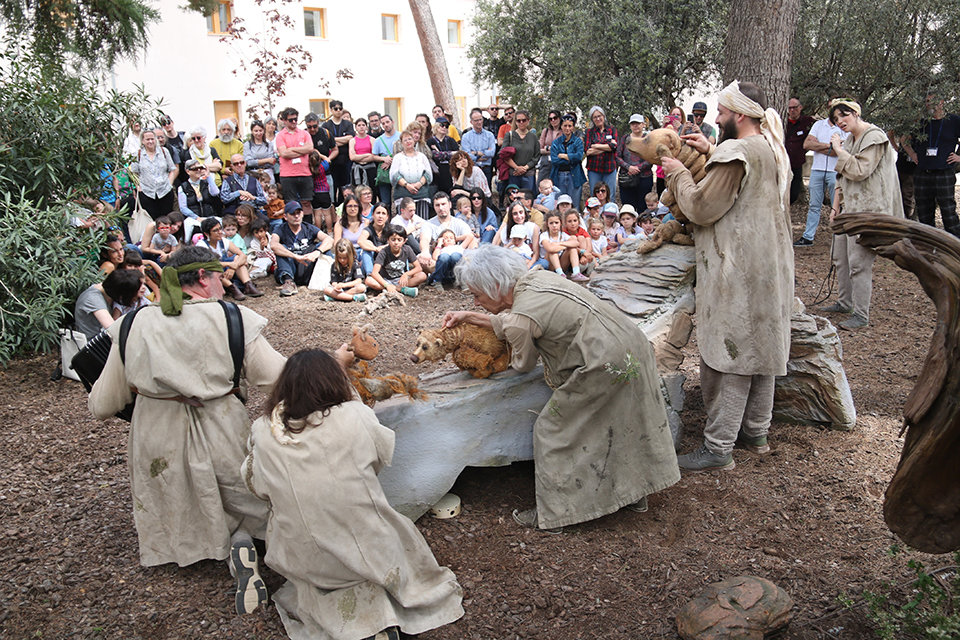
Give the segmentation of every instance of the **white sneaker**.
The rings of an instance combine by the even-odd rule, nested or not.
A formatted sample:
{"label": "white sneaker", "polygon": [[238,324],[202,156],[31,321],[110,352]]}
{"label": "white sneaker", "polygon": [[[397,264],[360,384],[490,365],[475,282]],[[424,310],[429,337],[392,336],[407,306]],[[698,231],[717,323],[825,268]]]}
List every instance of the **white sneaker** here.
{"label": "white sneaker", "polygon": [[259,573],[257,551],[251,540],[232,544],[230,558],[231,570],[236,580],[235,606],[237,613],[241,615],[254,612],[259,606],[266,606],[268,601],[268,594],[264,583]]}

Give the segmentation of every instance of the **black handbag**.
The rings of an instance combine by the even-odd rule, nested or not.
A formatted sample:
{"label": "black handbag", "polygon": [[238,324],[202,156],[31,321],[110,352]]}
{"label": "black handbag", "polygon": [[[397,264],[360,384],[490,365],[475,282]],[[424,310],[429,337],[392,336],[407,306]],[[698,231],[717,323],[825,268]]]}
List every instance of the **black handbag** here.
{"label": "black handbag", "polygon": [[[72,359],[71,366],[78,375],[88,394],[102,373],[112,346],[112,340],[107,330],[102,330],[87,343]],[[236,304],[218,300],[226,316],[228,342],[234,368],[232,393],[245,402],[239,391],[240,385],[240,374],[244,356],[244,338],[242,317]],[[118,340],[118,346],[121,362],[125,363],[125,352],[128,335],[136,314],[145,307],[140,307],[122,316]],[[117,417],[130,423],[136,400],[136,394],[133,400],[117,413]]]}

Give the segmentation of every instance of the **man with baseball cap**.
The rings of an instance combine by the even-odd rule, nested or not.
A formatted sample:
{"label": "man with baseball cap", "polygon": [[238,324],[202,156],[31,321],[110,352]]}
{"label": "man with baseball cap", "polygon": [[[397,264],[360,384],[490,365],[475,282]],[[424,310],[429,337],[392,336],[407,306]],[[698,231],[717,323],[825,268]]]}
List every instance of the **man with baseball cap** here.
{"label": "man with baseball cap", "polygon": [[775,376],[785,376],[790,344],[790,321],[794,292],[794,264],[788,199],[790,165],[783,141],[783,126],[777,111],[767,108],[764,92],[754,83],[734,81],[720,92],[718,104],[721,145],[714,147],[702,133],[683,136],[688,145],[709,156],[706,177],[698,184],[678,159],[662,158],[667,184],[685,216],[696,226],[697,286],[696,297],[697,333],[701,356],[701,385],[707,417],[704,429],[705,442],[697,451],[678,457],[680,468],[693,471],[734,468],[732,450],[736,441],[755,453],[768,452],[767,438],[772,412]]}
{"label": "man with baseball cap", "polygon": [[299,202],[295,201],[286,204],[284,211],[284,223],[279,225],[271,235],[271,247],[277,258],[275,277],[280,286],[280,296],[291,296],[297,293],[297,285],[307,285],[312,277],[317,262],[323,254],[331,249],[334,243],[334,239],[312,224],[303,222],[303,210]]}
{"label": "man with baseball cap", "polygon": [[707,112],[707,106],[705,102],[701,101],[696,101],[692,108],[691,112],[694,117],[694,123],[699,130],[708,140],[712,144],[716,144],[716,132],[713,126],[704,122],[705,116]]}

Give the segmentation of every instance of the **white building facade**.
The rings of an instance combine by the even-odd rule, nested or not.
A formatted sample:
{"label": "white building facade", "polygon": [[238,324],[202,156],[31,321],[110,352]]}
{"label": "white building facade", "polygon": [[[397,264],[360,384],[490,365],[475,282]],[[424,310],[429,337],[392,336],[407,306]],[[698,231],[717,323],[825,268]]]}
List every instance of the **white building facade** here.
{"label": "white building facade", "polygon": [[[237,116],[245,133],[252,119],[246,109],[264,101],[261,96],[244,95],[251,78],[238,68],[237,61],[257,54],[254,44],[221,41],[233,19],[239,17],[248,37],[267,33],[266,9],[275,9],[291,18],[292,27],[277,26],[279,43],[270,47],[278,52],[297,44],[313,56],[302,78],[287,82],[285,97],[276,98],[272,115],[289,105],[304,115],[312,110],[326,119],[330,100],[340,100],[355,119],[374,111],[391,114],[401,128],[421,112],[430,113],[435,102],[416,27],[407,0],[360,0],[352,3],[339,0],[306,0],[302,2],[265,2],[260,6],[253,0],[220,0],[219,11],[209,18],[178,8],[182,0],[158,0],[159,22],[150,27],[150,45],[137,60],[117,63],[109,80],[118,90],[128,90],[140,83],[150,96],[164,99],[164,110],[181,130],[200,124],[212,133],[219,118]],[[433,0],[431,7],[452,83],[456,104],[443,106],[466,125],[469,109],[497,101],[491,90],[475,86],[466,50],[472,34],[473,0]],[[337,71],[347,69],[353,77],[337,79]]]}

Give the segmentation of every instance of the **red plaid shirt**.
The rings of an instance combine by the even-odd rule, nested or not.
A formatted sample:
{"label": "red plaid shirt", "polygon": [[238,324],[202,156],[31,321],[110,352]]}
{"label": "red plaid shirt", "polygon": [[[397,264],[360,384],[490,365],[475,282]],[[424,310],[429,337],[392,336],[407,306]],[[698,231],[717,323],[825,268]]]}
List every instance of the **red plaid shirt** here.
{"label": "red plaid shirt", "polygon": [[616,129],[612,127],[608,126],[601,130],[594,126],[587,130],[585,136],[585,151],[589,149],[593,144],[602,144],[606,143],[610,144],[613,150],[600,154],[587,156],[587,169],[598,173],[607,174],[613,172],[617,169],[616,158],[616,150],[618,146],[619,137]]}

